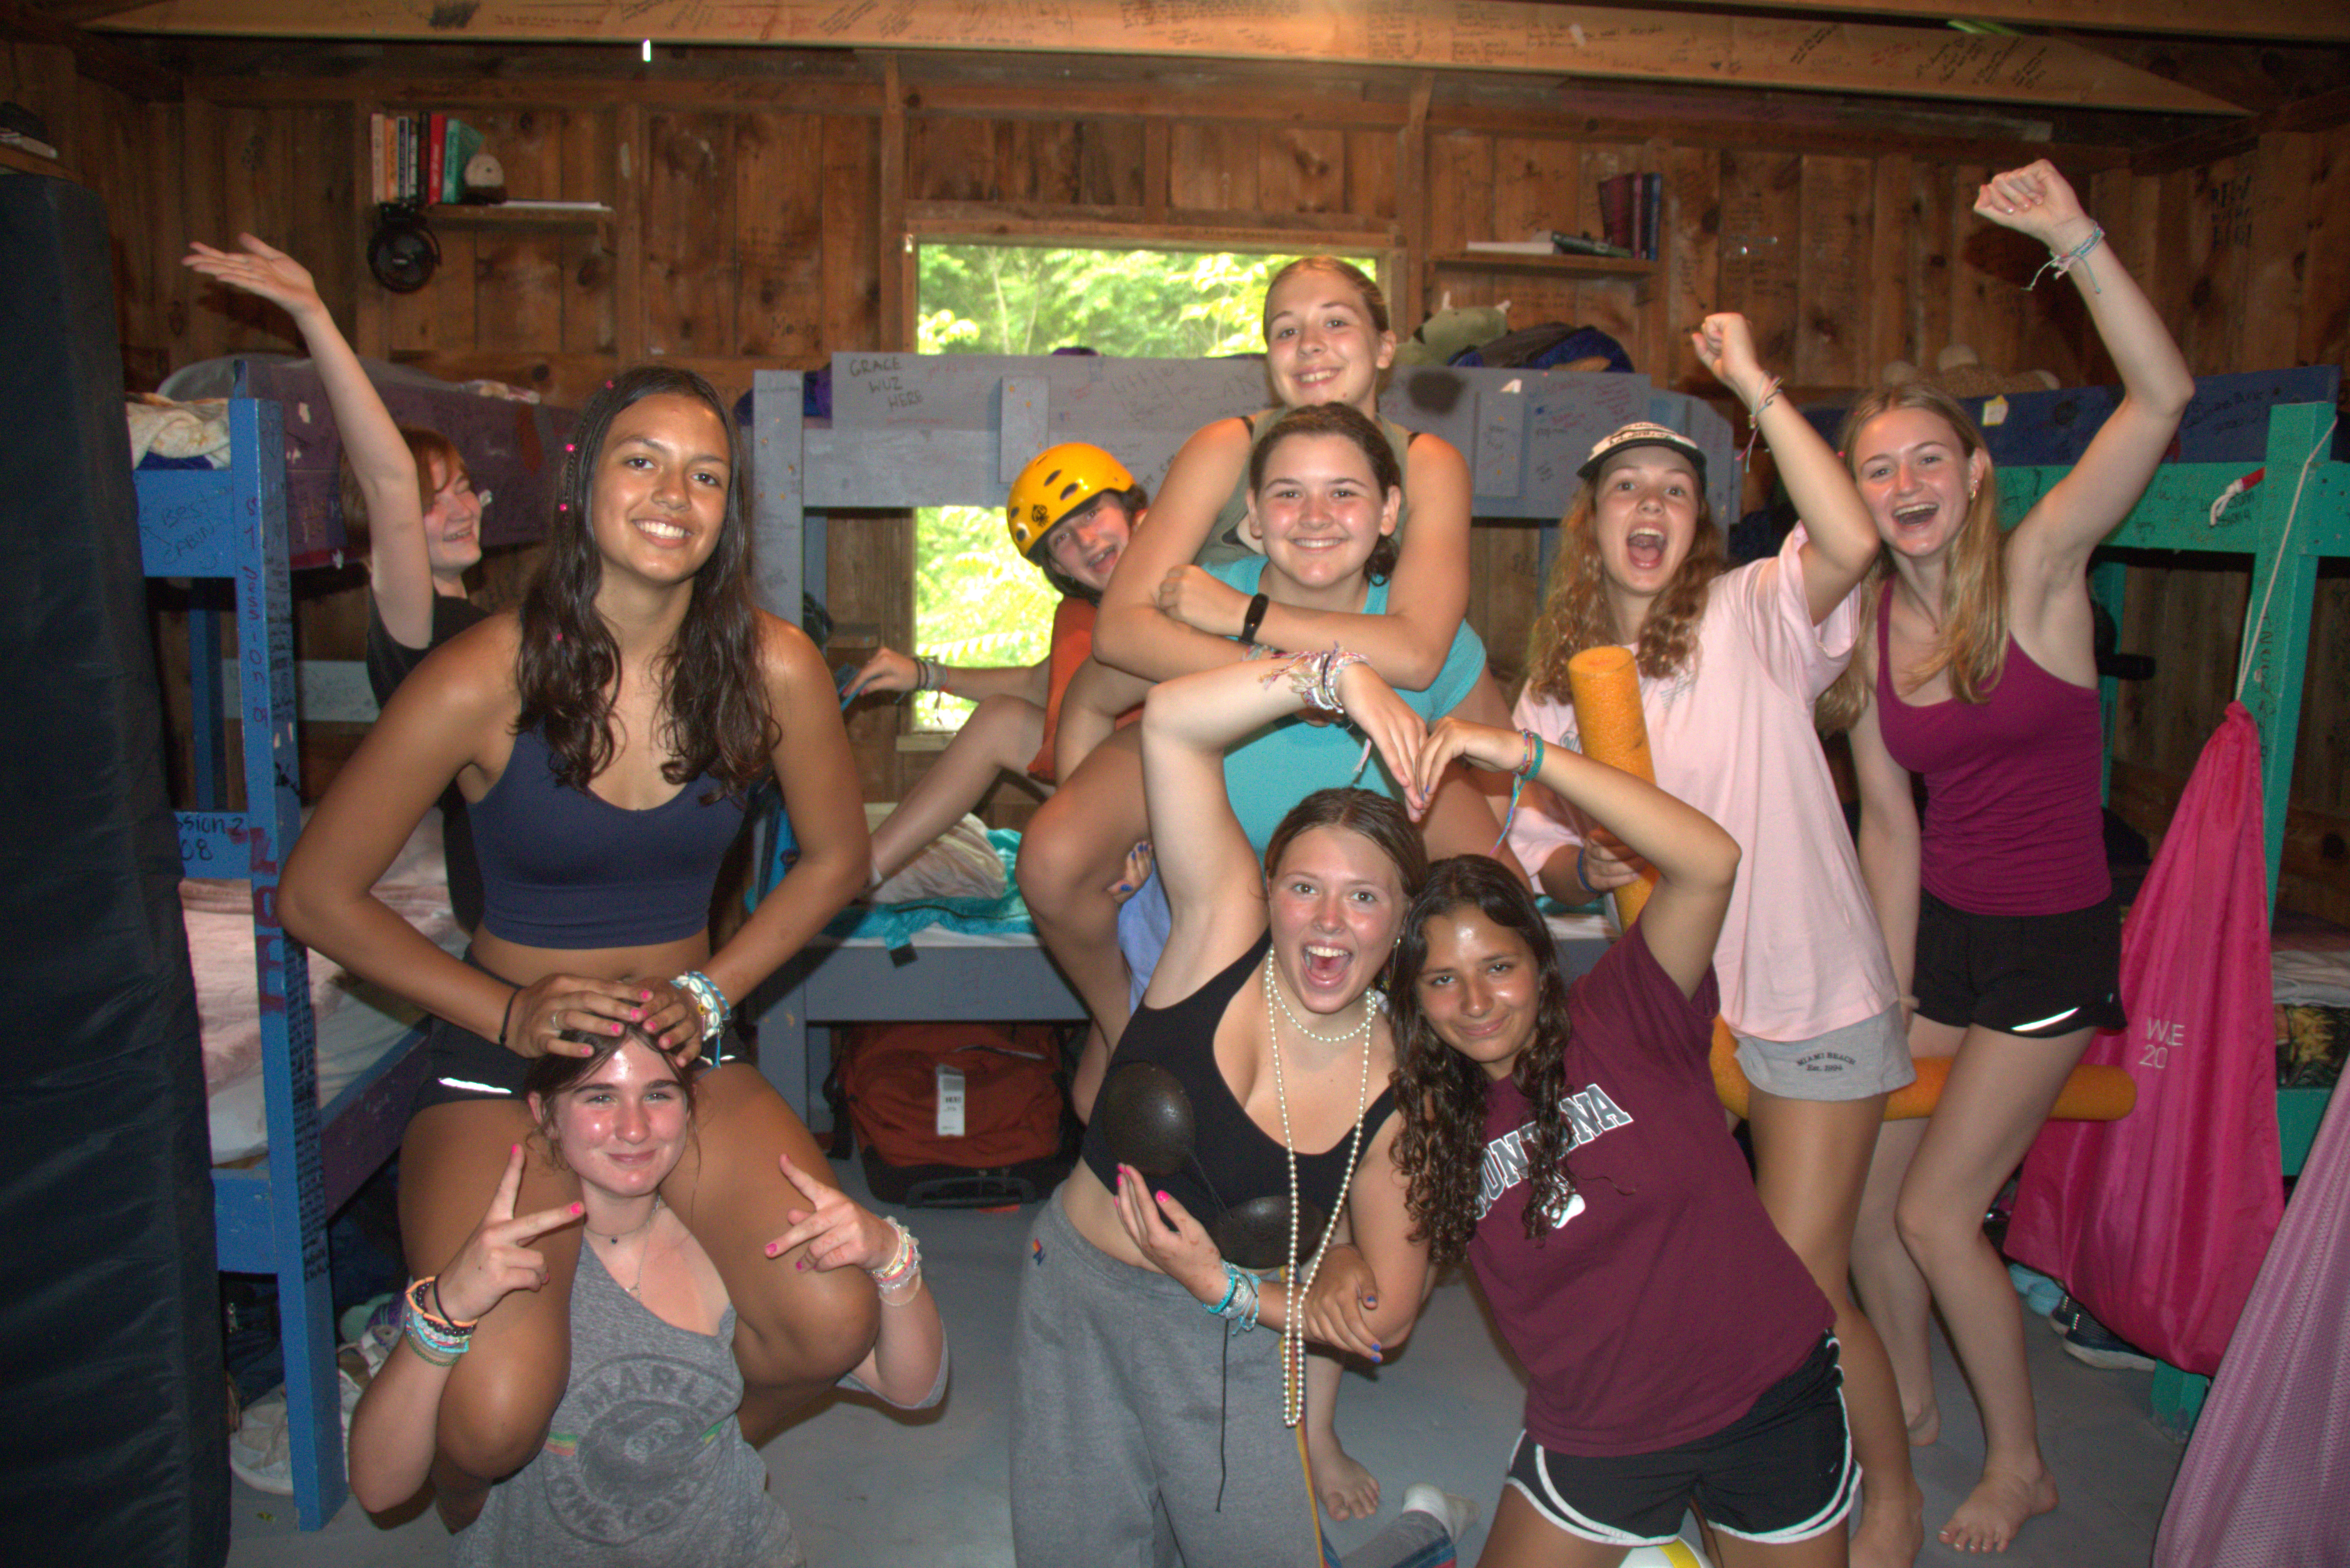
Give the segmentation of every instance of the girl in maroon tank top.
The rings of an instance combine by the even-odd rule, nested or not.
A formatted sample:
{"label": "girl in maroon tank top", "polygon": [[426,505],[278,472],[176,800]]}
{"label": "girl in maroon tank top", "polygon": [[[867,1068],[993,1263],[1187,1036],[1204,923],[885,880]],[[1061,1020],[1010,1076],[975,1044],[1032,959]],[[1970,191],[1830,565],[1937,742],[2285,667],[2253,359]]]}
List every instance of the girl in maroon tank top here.
{"label": "girl in maroon tank top", "polygon": [[[2058,1493],[2039,1449],[2015,1294],[1980,1219],[2030,1144],[2095,1028],[2119,1020],[2113,992],[2117,934],[2103,870],[2092,617],[2085,574],[2090,553],[2137,501],[2174,432],[2195,386],[2162,321],[2061,175],[2044,161],[1998,175],[1978,192],[1976,213],[2048,244],[2055,270],[2072,282],[2120,373],[2125,395],[2074,469],[2002,537],[1992,465],[1980,433],[1952,398],[1919,382],[1869,393],[1850,411],[1841,445],[1887,547],[1876,569],[1858,658],[1821,705],[1826,728],[1849,727],[1862,794],[1861,863],[1912,1012],[1912,1054],[1962,1057],[1930,1119],[1889,1123],[1878,1143],[1853,1262],[1864,1304],[1891,1354],[1914,1443],[1932,1442],[1939,1428],[1927,1353],[1929,1307],[1938,1303],[1982,1413],[1986,1453],[1981,1481],[1939,1532],[1960,1550],[2002,1551],[2027,1519],[2055,1507]],[[1926,774],[1930,794],[1923,833],[1913,803],[1913,771]]]}

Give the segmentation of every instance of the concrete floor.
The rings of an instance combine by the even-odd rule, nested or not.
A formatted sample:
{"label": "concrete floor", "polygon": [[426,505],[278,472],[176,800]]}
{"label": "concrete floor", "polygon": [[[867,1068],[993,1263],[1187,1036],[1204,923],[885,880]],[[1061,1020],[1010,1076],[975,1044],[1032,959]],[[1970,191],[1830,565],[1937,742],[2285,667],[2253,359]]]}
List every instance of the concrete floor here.
{"label": "concrete floor", "polygon": [[[764,1449],[775,1486],[816,1568],[899,1568],[909,1563],[1005,1568],[1012,1563],[1006,1503],[1010,1322],[1031,1210],[1019,1212],[900,1211],[920,1231],[931,1284],[948,1322],[955,1365],[945,1407],[923,1419],[902,1420],[864,1402],[836,1397]],[[1382,1479],[1389,1519],[1409,1482],[1424,1480],[1476,1499],[1488,1518],[1518,1428],[1523,1388],[1464,1275],[1440,1284],[1409,1345],[1373,1378],[1348,1377],[1340,1399],[1339,1428],[1352,1453]],[[2057,1512],[2031,1523],[2001,1562],[2022,1568],[2133,1568],[2146,1563],[2181,1451],[2147,1417],[2150,1374],[2091,1370],[2062,1354],[2058,1337],[2033,1323],[2026,1334],[2047,1454],[2064,1500]],[[431,1510],[389,1529],[348,1502],[325,1531],[306,1535],[293,1530],[291,1502],[236,1485],[231,1568],[360,1568],[447,1562],[448,1536]],[[1935,1373],[1945,1417],[1942,1440],[1915,1454],[1929,1533],[1921,1565],[1984,1562],[1941,1547],[1930,1536],[1978,1477],[1981,1440],[1956,1366],[1938,1339]],[[1331,1539],[1341,1550],[1368,1538],[1378,1524],[1335,1526]],[[1484,1534],[1481,1524],[1462,1544],[1461,1562],[1472,1564]],[[865,1197],[860,1169],[835,1166],[852,1191]]]}

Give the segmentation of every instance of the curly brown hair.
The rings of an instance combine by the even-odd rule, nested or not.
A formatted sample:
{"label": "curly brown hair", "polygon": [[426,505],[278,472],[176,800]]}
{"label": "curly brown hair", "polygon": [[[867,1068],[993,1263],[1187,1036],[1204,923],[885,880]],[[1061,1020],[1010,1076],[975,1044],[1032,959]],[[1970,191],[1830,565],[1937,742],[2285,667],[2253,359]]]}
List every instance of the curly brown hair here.
{"label": "curly brown hair", "polygon": [[670,754],[662,776],[680,785],[709,773],[732,794],[745,791],[765,774],[782,732],[768,709],[759,655],[760,625],[753,591],[747,481],[737,428],[708,381],[691,369],[648,364],[629,369],[607,384],[582,410],[558,480],[544,558],[522,603],[516,678],[522,700],[515,731],[541,730],[561,781],[583,791],[613,758],[612,710],[619,675],[619,647],[595,604],[604,564],[590,524],[594,475],[612,421],[622,410],[650,396],[678,396],[707,405],[726,432],[730,480],[716,547],[693,579],[690,605],[671,645],[660,658],[661,729],[658,740]]}
{"label": "curly brown hair", "polygon": [[[1541,609],[1529,637],[1527,685],[1540,696],[1555,701],[1570,700],[1567,662],[1587,648],[1623,644],[1628,640],[1616,623],[1606,592],[1606,579],[1596,533],[1597,484],[1605,470],[1582,484],[1561,523],[1563,535]],[[1635,659],[1640,674],[1660,680],[1682,670],[1695,654],[1698,627],[1712,584],[1725,564],[1724,539],[1701,491],[1696,501],[1696,528],[1687,557],[1654,601],[1638,639]]]}
{"label": "curly brown hair", "polygon": [[1538,1243],[1551,1229],[1546,1216],[1562,1211],[1575,1187],[1567,1155],[1573,1142],[1565,1111],[1564,1052],[1571,1034],[1566,991],[1547,926],[1523,887],[1490,857],[1469,855],[1438,861],[1408,914],[1390,965],[1392,1023],[1399,1047],[1395,1085],[1400,1121],[1395,1162],[1408,1184],[1407,1205],[1416,1237],[1427,1244],[1432,1264],[1459,1262],[1477,1228],[1489,1079],[1482,1065],[1447,1045],[1426,1018],[1416,987],[1426,959],[1430,922],[1461,908],[1472,908],[1523,942],[1537,976],[1534,1031],[1517,1057],[1513,1076],[1534,1111],[1526,1150],[1530,1186],[1525,1209],[1525,1234]]}

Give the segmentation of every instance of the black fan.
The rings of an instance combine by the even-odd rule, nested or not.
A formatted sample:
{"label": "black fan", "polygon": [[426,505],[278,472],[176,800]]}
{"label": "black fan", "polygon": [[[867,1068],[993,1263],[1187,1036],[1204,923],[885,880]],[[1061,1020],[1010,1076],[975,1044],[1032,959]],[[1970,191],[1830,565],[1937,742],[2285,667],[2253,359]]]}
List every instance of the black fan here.
{"label": "black fan", "polygon": [[431,280],[442,259],[438,244],[426,223],[421,210],[407,204],[387,202],[378,208],[378,225],[368,247],[368,262],[371,274],[384,288],[402,295],[421,289]]}

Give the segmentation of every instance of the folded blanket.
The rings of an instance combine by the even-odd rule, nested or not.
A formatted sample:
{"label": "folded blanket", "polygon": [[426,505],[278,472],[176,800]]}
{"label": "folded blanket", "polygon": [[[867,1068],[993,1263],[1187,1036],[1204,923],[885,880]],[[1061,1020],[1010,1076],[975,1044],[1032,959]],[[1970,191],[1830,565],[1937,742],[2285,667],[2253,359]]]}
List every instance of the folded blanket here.
{"label": "folded blanket", "polygon": [[995,898],[963,897],[929,898],[883,905],[855,905],[842,911],[825,929],[825,935],[832,940],[877,940],[890,949],[908,945],[917,931],[943,923],[950,929],[974,934],[1034,935],[1034,927],[1012,874],[1021,839],[1018,831],[991,828],[986,835],[1003,871],[1004,891]]}
{"label": "folded blanket", "polygon": [[203,458],[213,468],[224,468],[230,460],[225,400],[210,398],[182,404],[149,393],[130,394],[125,407],[134,468],[150,454],[176,459]]}

